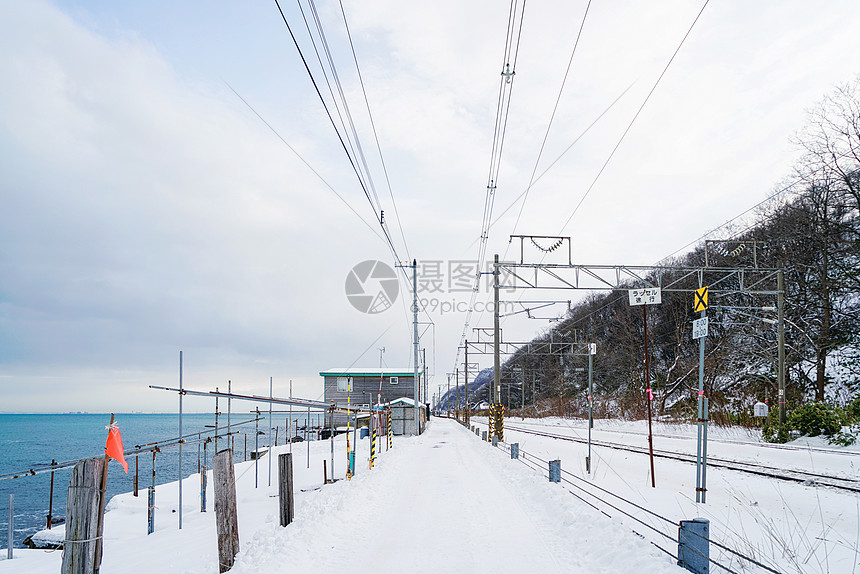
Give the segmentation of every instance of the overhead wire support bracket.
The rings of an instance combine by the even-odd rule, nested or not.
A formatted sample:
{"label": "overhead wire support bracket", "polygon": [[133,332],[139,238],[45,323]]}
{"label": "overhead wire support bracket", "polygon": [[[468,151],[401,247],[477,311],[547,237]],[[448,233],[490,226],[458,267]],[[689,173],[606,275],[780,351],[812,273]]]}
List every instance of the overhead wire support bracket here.
{"label": "overhead wire support bracket", "polygon": [[[509,243],[516,238],[520,240],[520,264],[525,264],[524,253],[525,240],[528,239],[537,249],[546,254],[556,251],[560,247],[565,243],[567,244],[568,265],[572,265],[572,255],[571,236],[525,235],[510,235]],[[554,242],[548,247],[544,247],[539,244],[537,240],[551,240]]]}

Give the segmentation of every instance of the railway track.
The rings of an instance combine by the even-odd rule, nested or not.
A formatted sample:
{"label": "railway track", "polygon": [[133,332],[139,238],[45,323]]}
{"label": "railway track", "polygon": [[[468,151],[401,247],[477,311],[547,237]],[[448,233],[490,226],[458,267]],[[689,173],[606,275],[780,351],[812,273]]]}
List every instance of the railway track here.
{"label": "railway track", "polygon": [[[779,468],[766,465],[709,457],[707,462],[709,467],[717,467],[787,481],[805,484],[811,486],[825,486],[860,493],[860,480],[846,478],[799,470]],[[518,425],[506,423],[506,430],[572,442],[587,444],[587,439],[534,429],[528,429]],[[591,440],[592,445],[630,452],[647,456],[649,452],[647,448],[596,440]],[[695,464],[695,456],[664,450],[654,449],[654,457],[681,461]]]}
{"label": "railway track", "polygon": [[[709,436],[708,441],[711,442],[727,444],[735,444],[743,446],[752,446],[763,449],[824,453],[830,455],[834,455],[854,457],[860,457],[860,453],[852,451],[848,451],[835,448],[830,448],[811,446],[803,446],[784,444],[760,443],[724,438],[715,438]],[[631,430],[620,430],[601,428],[600,431],[605,432],[629,435],[634,434],[641,436],[647,436],[647,433]],[[688,440],[689,436],[666,434],[668,433],[654,433],[653,436],[656,437],[678,440]],[[532,424],[527,421],[520,421],[515,424],[522,426],[529,426]],[[546,425],[540,425],[540,428],[546,428]],[[577,428],[570,426],[573,429]]]}

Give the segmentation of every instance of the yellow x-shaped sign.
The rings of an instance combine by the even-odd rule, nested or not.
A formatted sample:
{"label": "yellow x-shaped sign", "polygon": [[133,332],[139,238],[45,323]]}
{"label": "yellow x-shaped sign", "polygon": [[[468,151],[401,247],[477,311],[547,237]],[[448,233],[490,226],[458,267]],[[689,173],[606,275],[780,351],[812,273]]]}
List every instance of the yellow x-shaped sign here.
{"label": "yellow x-shaped sign", "polygon": [[694,298],[694,311],[699,312],[707,310],[708,306],[708,285],[695,291]]}

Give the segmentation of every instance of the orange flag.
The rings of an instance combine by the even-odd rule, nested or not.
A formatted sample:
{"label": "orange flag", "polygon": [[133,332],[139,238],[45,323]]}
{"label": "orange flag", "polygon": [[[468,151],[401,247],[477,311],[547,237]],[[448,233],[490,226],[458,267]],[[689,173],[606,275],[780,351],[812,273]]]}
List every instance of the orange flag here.
{"label": "orange flag", "polygon": [[108,456],[119,462],[123,467],[125,472],[128,473],[128,465],[124,458],[124,449],[120,432],[116,423],[113,423],[109,428],[109,434],[106,442],[105,453]]}

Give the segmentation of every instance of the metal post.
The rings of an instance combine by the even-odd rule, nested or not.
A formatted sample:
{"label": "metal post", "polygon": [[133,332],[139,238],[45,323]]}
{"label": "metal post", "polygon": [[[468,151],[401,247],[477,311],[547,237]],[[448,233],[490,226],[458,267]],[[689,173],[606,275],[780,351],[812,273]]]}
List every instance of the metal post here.
{"label": "metal post", "polygon": [[[219,409],[218,411],[219,403],[219,399],[217,395],[215,398],[215,416],[214,445],[214,452],[217,453],[218,451],[218,425]],[[216,385],[216,393],[220,390]]]}
{"label": "metal post", "polygon": [[450,418],[450,410],[451,412],[450,405],[450,374],[452,373],[448,373],[447,391],[446,395],[447,401],[446,400],[447,413],[447,418]]}
{"label": "metal post", "polygon": [[[702,457],[703,447],[703,435],[704,413],[704,367],[705,345],[705,337],[700,337],[699,342],[699,381],[697,407],[698,416],[697,427],[697,444],[696,485],[696,502],[704,502],[704,487],[702,477],[703,461]],[[707,312],[703,309],[700,314],[700,318],[704,318]]]}
{"label": "metal post", "polygon": [[413,259],[413,335],[414,357],[414,377],[413,381],[415,406],[414,407],[414,413],[415,435],[420,435],[419,411],[418,398],[419,400],[418,391],[419,380],[418,367],[419,353],[418,328],[417,269],[417,259]]}
{"label": "metal post", "polygon": [[469,389],[469,374],[468,351],[468,339],[465,342],[465,411],[465,424],[467,428],[470,423]]}
{"label": "metal post", "polygon": [[231,432],[231,396],[232,392],[231,387],[231,380],[228,380],[228,411],[227,416],[228,420],[227,425],[228,445],[232,450],[234,443],[233,436]]}
{"label": "metal post", "polygon": [[182,426],[183,404],[183,351],[180,349],[179,356],[179,443],[178,450],[179,454],[178,473],[179,503],[178,501],[178,528],[182,530],[183,509],[182,511],[183,502],[182,479],[183,479],[182,464],[183,424]]}
{"label": "metal post", "polygon": [[152,468],[151,485],[147,494],[148,501],[147,502],[148,510],[147,515],[148,519],[147,524],[147,534],[153,534],[155,527],[155,496],[156,492],[155,488],[156,484],[156,454],[158,451],[157,447],[152,450]]}
{"label": "metal post", "polygon": [[786,420],[785,372],[785,343],[784,336],[785,332],[784,311],[784,279],[782,267],[782,262],[780,261],[780,268],[777,274],[778,304],[777,302],[778,312],[778,375],[779,395],[778,399],[780,424],[785,424]]}
{"label": "metal post", "polygon": [[701,479],[701,485],[702,491],[701,502],[705,504],[707,491],[706,484],[707,458],[707,437],[709,413],[709,401],[706,396],[703,400],[703,412],[704,416],[703,429],[702,452],[702,457],[701,466],[702,470]]}
{"label": "metal post", "polygon": [[[268,486],[271,487],[272,463],[272,443],[271,439],[272,421],[272,404],[270,401],[269,406],[269,422],[268,459]],[[273,396],[273,380],[270,376],[270,400]]]}
{"label": "metal post", "polygon": [[593,423],[593,412],[592,408],[593,398],[592,363],[592,349],[590,344],[589,346],[588,363],[588,433],[588,453],[586,467],[587,472],[590,474],[591,468],[591,461],[592,457],[591,452],[591,442]]}
{"label": "metal post", "polygon": [[500,335],[499,316],[500,312],[499,293],[499,257],[496,253],[494,257],[493,281],[494,299],[494,375],[493,392],[492,396],[494,405],[500,403]]}
{"label": "metal post", "polygon": [[460,406],[459,383],[459,370],[458,366],[455,370],[455,382],[456,406],[456,418],[459,422],[460,418]]}
{"label": "metal post", "polygon": [[[307,468],[310,469],[310,447],[307,435],[307,428],[309,424],[310,414],[310,407],[308,407],[308,411],[306,419],[305,430],[305,441],[307,445]],[[321,435],[318,437],[321,438]]]}
{"label": "metal post", "polygon": [[[258,486],[258,472],[259,450],[258,437],[259,439],[259,407],[255,407],[256,414],[255,421],[255,448],[254,455],[255,477],[255,488],[259,487]],[[228,430],[229,428],[229,417],[228,419]],[[229,406],[228,408],[228,418],[229,416]],[[228,400],[228,406],[229,404],[229,398]]]}
{"label": "metal post", "polygon": [[[46,527],[49,531],[52,527],[52,510],[53,502],[54,480],[54,471],[52,471],[50,481],[49,508],[47,518],[47,523]],[[136,491],[137,483],[137,474],[135,477],[135,496],[137,495]],[[52,459],[52,466],[56,464],[56,461]]]}
{"label": "metal post", "polygon": [[655,487],[654,461],[653,454],[652,416],[651,407],[651,396],[652,394],[650,380],[650,367],[648,349],[648,337],[647,304],[642,305],[643,311],[644,333],[645,365],[645,381],[647,393],[646,402],[647,400],[648,426],[648,435],[651,479],[652,487]]}
{"label": "metal post", "polygon": [[8,526],[8,535],[7,558],[9,560],[13,559],[14,526],[14,494],[10,492],[9,497],[8,513],[9,511]]}

